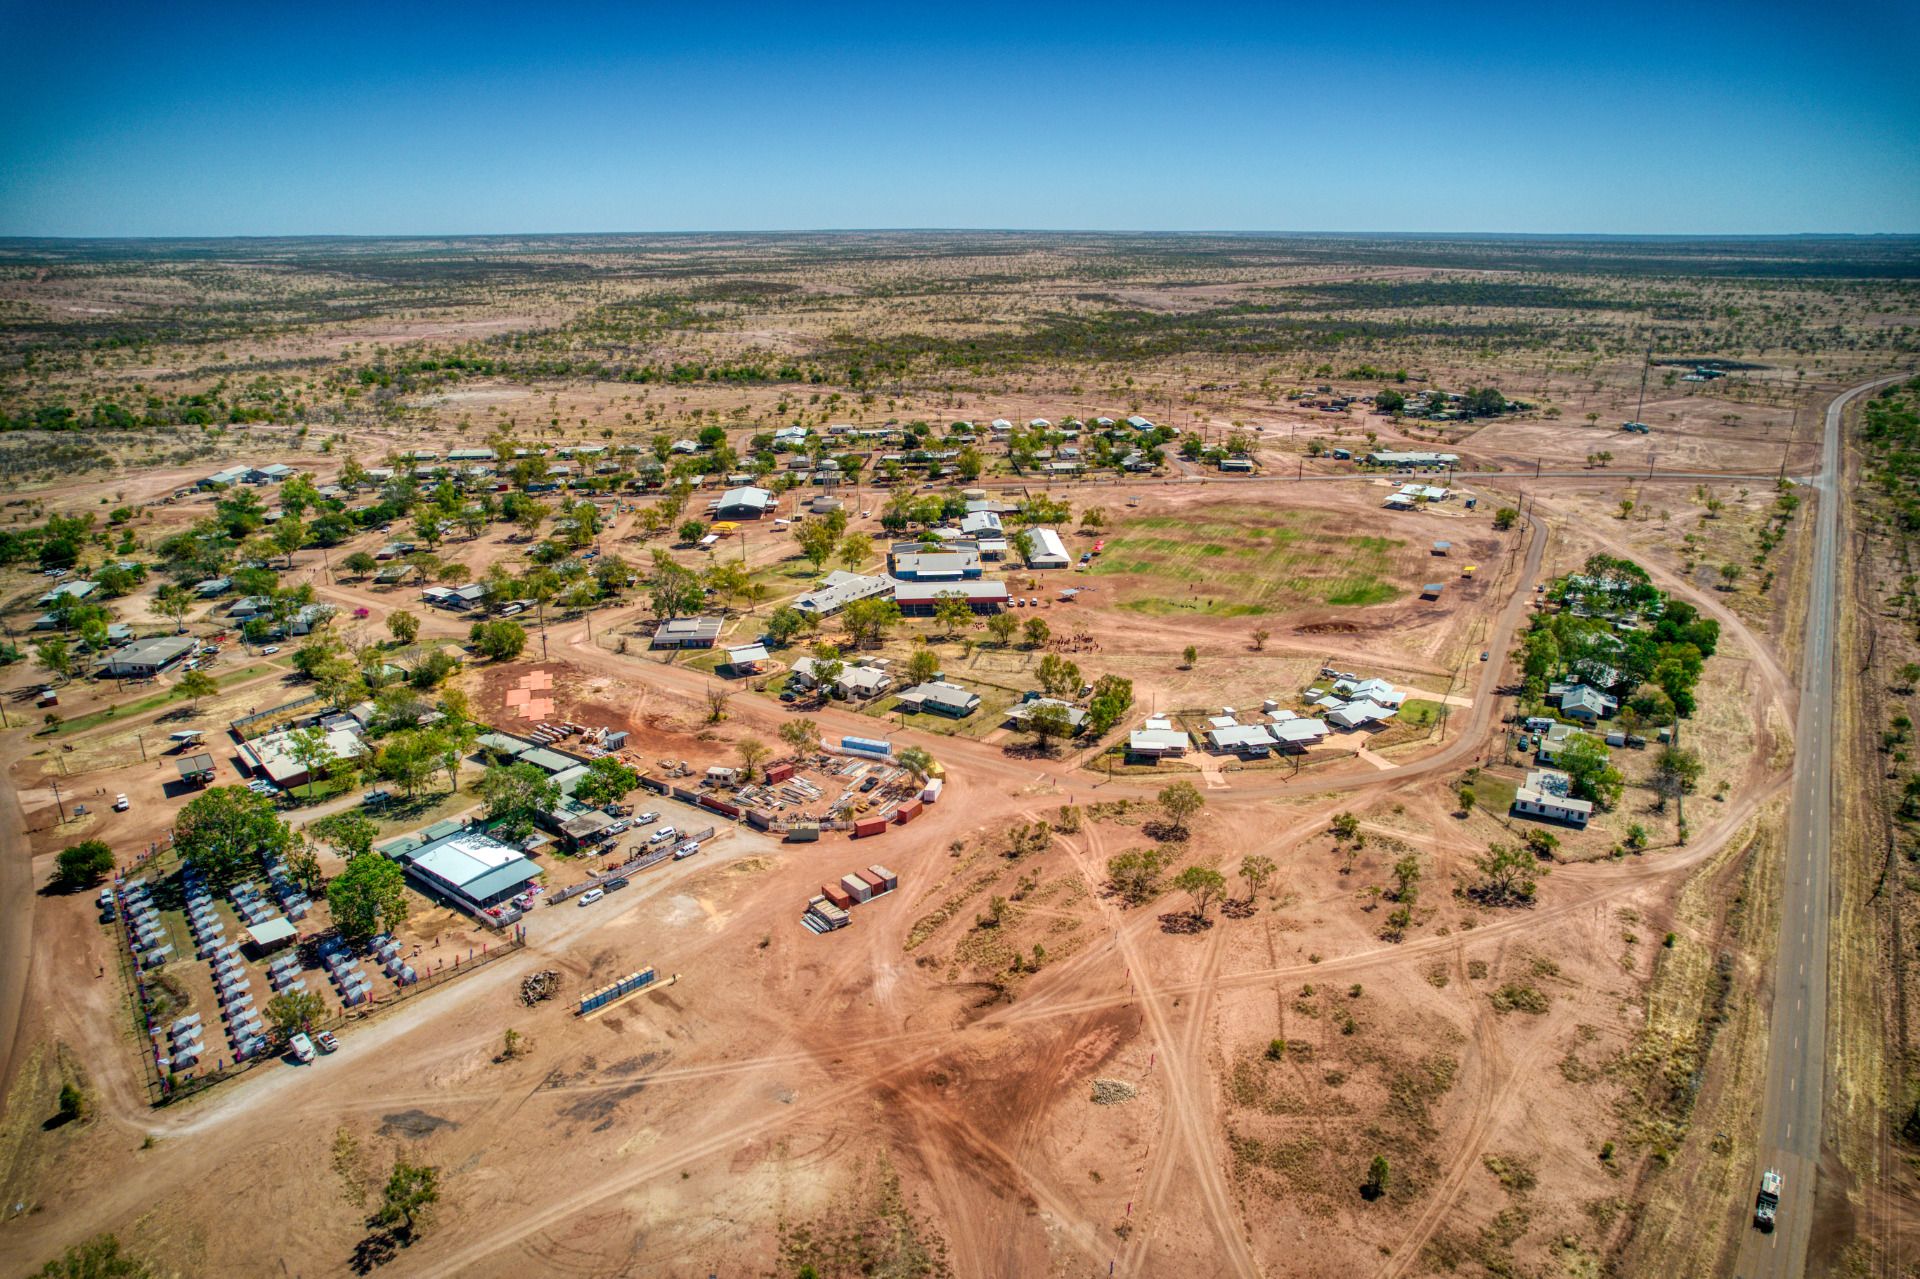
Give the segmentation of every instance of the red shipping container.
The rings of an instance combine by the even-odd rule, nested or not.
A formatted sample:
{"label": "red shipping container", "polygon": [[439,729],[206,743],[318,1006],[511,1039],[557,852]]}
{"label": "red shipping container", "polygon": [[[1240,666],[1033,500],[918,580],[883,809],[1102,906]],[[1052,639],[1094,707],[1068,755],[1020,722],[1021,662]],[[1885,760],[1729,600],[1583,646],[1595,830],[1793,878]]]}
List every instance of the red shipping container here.
{"label": "red shipping container", "polygon": [[922,810],[922,803],[918,800],[911,800],[900,805],[895,814],[895,819],[899,824],[904,824],[913,820],[919,816]]}
{"label": "red shipping container", "polygon": [[852,896],[836,884],[822,885],[821,893],[833,904],[842,909],[849,909],[853,903]]}
{"label": "red shipping container", "polygon": [[885,879],[869,870],[855,871],[856,876],[867,885],[872,892],[877,893],[886,891]]}
{"label": "red shipping container", "polygon": [[782,782],[791,779],[795,774],[795,766],[791,763],[785,763],[768,768],[765,775],[765,781],[770,784]]}
{"label": "red shipping container", "polygon": [[853,833],[855,837],[865,837],[883,834],[888,826],[885,818],[876,816],[860,819],[855,824]]}

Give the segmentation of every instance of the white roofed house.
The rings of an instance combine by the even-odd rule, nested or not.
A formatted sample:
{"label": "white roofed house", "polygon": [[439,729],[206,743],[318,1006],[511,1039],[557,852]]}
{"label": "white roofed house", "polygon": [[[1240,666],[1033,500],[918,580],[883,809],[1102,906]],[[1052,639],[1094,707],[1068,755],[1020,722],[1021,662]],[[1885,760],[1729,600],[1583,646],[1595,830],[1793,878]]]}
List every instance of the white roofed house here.
{"label": "white roofed house", "polygon": [[1330,711],[1326,717],[1329,722],[1344,730],[1355,730],[1371,724],[1382,722],[1394,716],[1395,709],[1367,700],[1360,700]]}
{"label": "white roofed house", "polygon": [[722,494],[713,507],[713,513],[717,518],[726,520],[757,519],[774,510],[779,503],[770,490],[749,486],[731,489]]}
{"label": "white roofed house", "polygon": [[1591,818],[1593,807],[1592,802],[1571,797],[1571,780],[1566,773],[1545,769],[1529,771],[1525,785],[1517,788],[1511,811],[1517,815],[1544,819],[1584,828]]}
{"label": "white roofed house", "polygon": [[974,713],[979,707],[981,700],[979,695],[958,685],[937,681],[914,686],[898,694],[898,707],[903,711],[928,711],[954,718],[960,718]]}
{"label": "white roofed house", "polygon": [[836,570],[827,575],[815,589],[800,596],[793,605],[798,611],[818,617],[832,616],[850,604],[859,600],[887,594],[893,590],[893,582],[887,577],[866,575]]}
{"label": "white roofed house", "polygon": [[1129,733],[1127,749],[1129,755],[1150,758],[1184,755],[1192,744],[1190,736],[1183,730],[1174,727],[1172,721],[1167,716],[1150,716],[1142,727]]}
{"label": "white roofed house", "polygon": [[1031,548],[1026,560],[1027,567],[1037,569],[1067,568],[1071,563],[1071,556],[1059,534],[1051,528],[1037,527],[1027,531]]}
{"label": "white roofed house", "polygon": [[1282,750],[1302,750],[1321,741],[1326,737],[1328,730],[1326,723],[1318,718],[1296,717],[1278,721],[1267,726],[1267,730]]}
{"label": "white roofed house", "polygon": [[1274,739],[1265,725],[1241,725],[1236,723],[1228,727],[1216,727],[1209,729],[1206,735],[1210,748],[1215,752],[1254,756],[1267,756],[1274,744]]}

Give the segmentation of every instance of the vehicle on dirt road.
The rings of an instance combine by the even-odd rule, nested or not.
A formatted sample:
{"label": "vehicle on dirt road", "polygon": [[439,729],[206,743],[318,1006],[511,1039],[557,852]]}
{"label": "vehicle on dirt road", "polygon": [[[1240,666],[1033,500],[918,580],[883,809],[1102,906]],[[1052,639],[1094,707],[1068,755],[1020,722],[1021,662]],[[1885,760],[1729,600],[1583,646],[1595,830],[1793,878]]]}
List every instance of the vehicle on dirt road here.
{"label": "vehicle on dirt road", "polygon": [[701,851],[701,846],[698,842],[688,841],[675,848],[673,856],[676,861],[693,856]]}
{"label": "vehicle on dirt road", "polygon": [[644,826],[658,821],[660,813],[652,811],[648,811],[638,814],[634,819],[636,826]]}
{"label": "vehicle on dirt road", "polygon": [[130,806],[130,802],[128,797],[124,792],[116,795],[113,807],[115,811],[124,812],[128,810]]}
{"label": "vehicle on dirt road", "polygon": [[665,826],[654,832],[648,839],[649,845],[655,845],[673,840],[677,837],[678,832],[672,826]]}
{"label": "vehicle on dirt road", "polygon": [[1782,1187],[1782,1176],[1775,1170],[1769,1169],[1763,1173],[1754,1211],[1754,1225],[1763,1232],[1771,1232],[1775,1227],[1780,1192]]}
{"label": "vehicle on dirt road", "polygon": [[579,902],[581,908],[589,906],[601,900],[606,894],[602,888],[594,888],[581,895]]}
{"label": "vehicle on dirt road", "polygon": [[289,1049],[294,1057],[302,1064],[309,1064],[315,1060],[316,1054],[313,1042],[305,1033],[296,1033],[289,1039]]}
{"label": "vehicle on dirt road", "polygon": [[335,1052],[338,1047],[338,1041],[331,1031],[322,1031],[314,1035],[314,1041],[321,1052],[328,1054]]}

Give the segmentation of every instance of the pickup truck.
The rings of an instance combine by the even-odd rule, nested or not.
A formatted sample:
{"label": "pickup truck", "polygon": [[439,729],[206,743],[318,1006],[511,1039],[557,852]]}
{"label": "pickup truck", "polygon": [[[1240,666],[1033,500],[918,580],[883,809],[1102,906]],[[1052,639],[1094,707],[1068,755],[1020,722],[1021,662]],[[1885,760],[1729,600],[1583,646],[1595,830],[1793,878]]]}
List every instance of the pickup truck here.
{"label": "pickup truck", "polygon": [[1754,1225],[1764,1232],[1771,1232],[1775,1227],[1782,1177],[1776,1170],[1768,1169],[1763,1173],[1754,1211]]}

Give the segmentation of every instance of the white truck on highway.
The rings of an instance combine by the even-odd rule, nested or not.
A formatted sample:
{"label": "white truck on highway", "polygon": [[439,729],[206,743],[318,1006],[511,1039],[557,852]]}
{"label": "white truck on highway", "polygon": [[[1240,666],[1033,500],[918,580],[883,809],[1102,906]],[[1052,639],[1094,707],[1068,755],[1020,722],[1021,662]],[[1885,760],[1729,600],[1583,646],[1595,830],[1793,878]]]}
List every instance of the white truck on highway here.
{"label": "white truck on highway", "polygon": [[1755,1227],[1769,1233],[1774,1229],[1782,1184],[1782,1177],[1777,1171],[1770,1169],[1763,1173],[1755,1207],[1754,1218]]}

